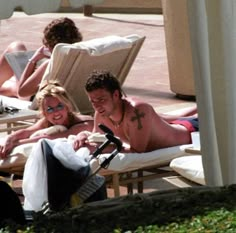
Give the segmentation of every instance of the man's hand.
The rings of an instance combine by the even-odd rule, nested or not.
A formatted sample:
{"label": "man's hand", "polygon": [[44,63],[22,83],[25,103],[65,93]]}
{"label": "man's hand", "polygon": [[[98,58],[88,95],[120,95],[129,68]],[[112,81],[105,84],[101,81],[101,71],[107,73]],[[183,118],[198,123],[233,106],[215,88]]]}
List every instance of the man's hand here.
{"label": "man's hand", "polygon": [[86,144],[88,137],[90,134],[91,133],[87,131],[83,131],[81,132],[78,134],[77,134],[73,144],[73,147],[75,151],[79,149],[81,147],[86,146]]}

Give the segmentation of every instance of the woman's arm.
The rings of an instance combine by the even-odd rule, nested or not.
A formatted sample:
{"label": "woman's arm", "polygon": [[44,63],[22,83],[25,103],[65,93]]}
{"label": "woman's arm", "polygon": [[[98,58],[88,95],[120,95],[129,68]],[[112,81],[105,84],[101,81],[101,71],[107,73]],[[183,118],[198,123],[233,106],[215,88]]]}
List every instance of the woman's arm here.
{"label": "woman's arm", "polygon": [[81,122],[74,125],[68,129],[62,132],[54,133],[50,135],[47,135],[47,138],[52,139],[61,138],[65,137],[66,138],[70,135],[76,135],[83,131],[89,131],[91,132],[93,128],[93,120],[89,120],[87,121]]}
{"label": "woman's arm", "polygon": [[44,128],[45,126],[45,119],[40,119],[37,123],[24,129],[19,130],[8,135],[5,141],[0,144],[0,156],[1,158],[5,158],[11,151],[13,148],[19,145],[26,143],[33,142],[37,140],[36,138],[32,139],[29,138],[31,134],[32,134],[38,130]]}
{"label": "woman's arm", "polygon": [[35,64],[31,62],[28,63],[26,67],[25,71],[21,76],[18,88],[18,95],[21,97],[28,97],[32,96],[37,93],[39,85],[41,81],[48,64],[49,61],[48,60],[44,62],[35,70]]}
{"label": "woman's arm", "polygon": [[20,79],[18,89],[18,95],[21,97],[28,97],[34,95],[38,90],[39,83],[41,82],[43,76],[49,62],[49,60],[44,61],[44,62],[37,67],[37,63],[44,58],[49,58],[47,57],[49,56],[44,54],[44,48],[42,45],[35,53],[29,61]]}

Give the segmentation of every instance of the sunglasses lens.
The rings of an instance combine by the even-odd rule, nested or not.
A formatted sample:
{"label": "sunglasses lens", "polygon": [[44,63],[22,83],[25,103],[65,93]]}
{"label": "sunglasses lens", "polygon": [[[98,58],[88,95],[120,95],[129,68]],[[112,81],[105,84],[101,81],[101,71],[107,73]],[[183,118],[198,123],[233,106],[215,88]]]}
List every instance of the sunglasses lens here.
{"label": "sunglasses lens", "polygon": [[46,113],[52,113],[56,111],[59,111],[64,109],[64,105],[61,103],[60,103],[55,107],[48,107],[46,111],[48,112]]}
{"label": "sunglasses lens", "polygon": [[48,107],[47,110],[48,113],[50,113],[54,112],[54,108],[50,107]]}
{"label": "sunglasses lens", "polygon": [[61,103],[57,105],[59,106],[56,107],[57,110],[63,110],[64,109],[64,105]]}

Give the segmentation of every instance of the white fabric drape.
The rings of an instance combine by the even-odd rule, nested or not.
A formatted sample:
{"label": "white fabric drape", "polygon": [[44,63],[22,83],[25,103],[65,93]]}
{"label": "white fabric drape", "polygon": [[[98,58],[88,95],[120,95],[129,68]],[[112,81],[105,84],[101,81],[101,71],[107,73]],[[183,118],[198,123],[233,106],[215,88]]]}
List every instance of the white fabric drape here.
{"label": "white fabric drape", "polygon": [[[51,12],[55,12],[59,9],[61,2],[61,0],[0,0],[0,19],[5,19],[11,17],[16,7],[22,7],[22,9],[25,13],[30,15],[35,14]],[[98,4],[103,2],[105,0],[68,0],[71,7],[73,8],[77,8],[87,4],[88,5],[93,5]]]}
{"label": "white fabric drape", "polygon": [[236,0],[187,0],[188,8],[188,14],[190,26],[191,44],[193,58],[194,72],[194,76],[199,114],[203,163],[206,181],[208,185],[224,185],[236,183],[236,127],[235,123],[236,117],[236,91],[236,33]]}
{"label": "white fabric drape", "polygon": [[5,19],[11,17],[16,7],[22,7],[22,9],[25,13],[30,15],[35,14],[50,12],[54,12],[58,10],[59,9],[61,0],[14,0],[0,0],[0,19]]}

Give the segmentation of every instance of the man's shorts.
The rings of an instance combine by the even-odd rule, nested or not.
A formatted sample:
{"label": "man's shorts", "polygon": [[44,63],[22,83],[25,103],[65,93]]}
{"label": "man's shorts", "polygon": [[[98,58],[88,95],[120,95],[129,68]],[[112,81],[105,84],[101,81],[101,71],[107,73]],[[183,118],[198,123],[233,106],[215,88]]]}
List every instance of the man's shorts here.
{"label": "man's shorts", "polygon": [[189,117],[191,118],[180,118],[171,122],[171,124],[177,124],[182,125],[186,128],[187,128],[189,132],[199,131],[199,125],[198,118],[194,117]]}

